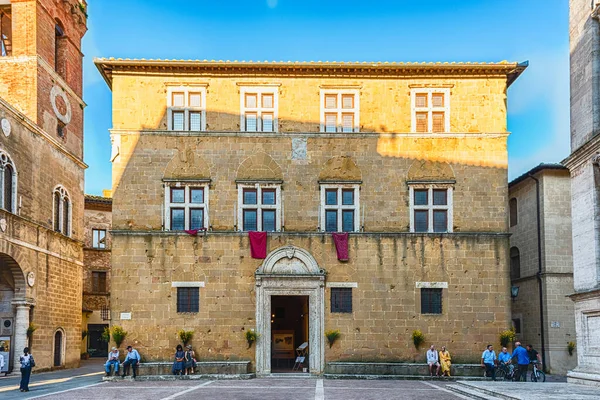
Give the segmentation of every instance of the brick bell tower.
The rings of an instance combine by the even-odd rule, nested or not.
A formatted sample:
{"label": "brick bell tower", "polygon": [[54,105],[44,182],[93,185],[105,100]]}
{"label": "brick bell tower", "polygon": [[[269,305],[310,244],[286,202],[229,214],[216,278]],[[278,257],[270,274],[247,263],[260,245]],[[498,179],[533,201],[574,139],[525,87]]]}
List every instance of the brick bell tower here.
{"label": "brick bell tower", "polygon": [[87,7],[85,0],[0,0],[0,96],[25,115],[70,152],[73,156],[83,160],[83,112],[85,105],[82,98],[82,65],[81,40],[86,31]]}

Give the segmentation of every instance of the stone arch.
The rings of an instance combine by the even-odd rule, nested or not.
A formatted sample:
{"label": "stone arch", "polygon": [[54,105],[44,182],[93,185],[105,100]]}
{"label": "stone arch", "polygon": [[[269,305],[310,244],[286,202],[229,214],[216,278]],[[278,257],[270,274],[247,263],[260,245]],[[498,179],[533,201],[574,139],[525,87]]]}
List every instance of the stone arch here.
{"label": "stone arch", "polygon": [[408,171],[407,179],[410,181],[453,180],[455,179],[454,171],[448,163],[444,162],[437,162],[426,160],[415,160],[411,165]]}
{"label": "stone arch", "polygon": [[209,164],[190,147],[178,150],[166,167],[163,176],[165,178],[182,179],[197,179],[210,178],[211,174]]}
{"label": "stone arch", "polygon": [[262,152],[253,155],[245,159],[239,166],[236,175],[236,180],[252,180],[256,179],[267,180],[283,180],[283,172],[279,165],[275,162],[271,156],[266,153]]}
{"label": "stone arch", "polygon": [[24,299],[26,296],[26,279],[23,271],[15,259],[9,255],[4,253],[0,253],[0,273],[1,277],[0,280],[6,281],[12,288],[14,292],[14,299]]}
{"label": "stone arch", "polygon": [[347,156],[338,156],[332,158],[327,161],[321,170],[319,177],[320,181],[334,180],[345,181],[362,181],[362,175],[361,171],[351,157]]}
{"label": "stone arch", "polygon": [[290,245],[289,246],[281,247],[271,252],[257,271],[257,274],[280,275],[324,275],[324,270],[319,267],[317,262],[309,252],[301,248]]}

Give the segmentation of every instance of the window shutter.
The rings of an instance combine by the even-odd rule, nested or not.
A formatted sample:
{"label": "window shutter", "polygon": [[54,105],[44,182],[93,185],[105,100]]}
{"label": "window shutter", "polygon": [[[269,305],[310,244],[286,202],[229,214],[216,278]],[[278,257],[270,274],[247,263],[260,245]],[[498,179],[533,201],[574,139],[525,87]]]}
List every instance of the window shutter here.
{"label": "window shutter", "polygon": [[272,132],[274,131],[273,126],[273,114],[269,113],[263,113],[262,116],[262,131],[267,132]]}
{"label": "window shutter", "polygon": [[337,95],[325,95],[325,108],[329,109],[333,109],[337,108]]}
{"label": "window shutter", "polygon": [[325,117],[325,132],[336,132],[337,116],[336,114],[326,114]]}
{"label": "window shutter", "polygon": [[429,132],[428,131],[428,122],[427,113],[416,113],[416,132],[421,133]]}
{"label": "window shutter", "polygon": [[354,114],[343,114],[342,117],[342,131],[345,132],[353,132],[354,122]]}
{"label": "window shutter", "polygon": [[444,94],[442,93],[432,93],[432,106],[435,107],[444,107]]}
{"label": "window shutter", "polygon": [[420,108],[423,107],[427,107],[427,94],[425,93],[419,93],[415,94],[415,106]]}
{"label": "window shutter", "polygon": [[245,107],[248,108],[257,108],[257,95],[255,94],[246,94],[245,103]]}
{"label": "window shutter", "polygon": [[256,132],[257,130],[257,117],[256,113],[246,113],[246,131],[251,132]]}
{"label": "window shutter", "polygon": [[342,95],[342,108],[346,109],[350,109],[354,108],[354,95]]}
{"label": "window shutter", "polygon": [[445,117],[444,112],[433,112],[432,115],[432,132],[437,133],[445,132]]}
{"label": "window shutter", "polygon": [[265,108],[273,108],[273,95],[271,94],[263,94],[262,97],[262,107]]}
{"label": "window shutter", "polygon": [[189,106],[192,107],[201,107],[201,94],[199,93],[190,93],[189,96]]}
{"label": "window shutter", "polygon": [[172,106],[175,107],[183,107],[185,106],[184,101],[184,93],[180,92],[177,92],[172,94]]}

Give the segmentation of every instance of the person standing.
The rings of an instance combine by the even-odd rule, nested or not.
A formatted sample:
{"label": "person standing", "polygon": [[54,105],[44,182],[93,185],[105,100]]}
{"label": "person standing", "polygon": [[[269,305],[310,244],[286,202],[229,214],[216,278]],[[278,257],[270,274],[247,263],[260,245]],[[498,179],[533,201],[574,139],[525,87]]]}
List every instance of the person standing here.
{"label": "person standing", "polygon": [[539,353],[539,352],[536,351],[531,344],[527,344],[526,347],[528,355],[530,362],[534,362],[537,361],[541,366],[541,357]]}
{"label": "person standing", "polygon": [[111,368],[112,365],[114,365],[114,375],[118,375],[120,361],[119,360],[119,352],[117,348],[116,347],[112,347],[111,351],[108,356],[107,363],[106,361],[105,368],[106,376],[110,376]]}
{"label": "person standing", "polygon": [[29,348],[25,347],[23,351],[24,355],[20,356],[20,363],[21,365],[20,370],[21,374],[20,389],[21,392],[29,392],[29,386],[28,388],[32,368],[36,365],[33,356],[29,352]]}
{"label": "person standing", "polygon": [[486,376],[491,377],[494,381],[496,380],[495,375],[496,354],[493,350],[493,345],[489,344],[486,349],[482,354],[481,362],[481,366],[486,369]]}
{"label": "person standing", "polygon": [[514,360],[516,357],[517,363],[517,369],[516,380],[519,381],[522,375],[526,380],[526,374],[528,369],[529,363],[529,358],[528,353],[526,349],[522,347],[520,342],[515,342],[515,348],[512,355]]}
{"label": "person standing", "polygon": [[443,376],[447,376],[450,377],[451,375],[451,357],[449,352],[447,351],[445,346],[441,346],[441,350],[439,353],[439,357],[441,368],[441,372]]}
{"label": "person standing", "polygon": [[123,373],[121,376],[124,378],[128,373],[130,364],[132,367],[132,375],[135,380],[137,375],[137,371],[140,361],[140,356],[137,350],[133,349],[132,346],[127,346],[127,352],[125,360],[123,363]]}
{"label": "person standing", "polygon": [[436,367],[436,371],[435,375],[438,376],[440,372],[440,366],[437,352],[434,345],[431,345],[429,350],[428,350],[426,354],[428,367],[429,367],[430,376],[433,376],[433,369],[434,365]]}
{"label": "person standing", "polygon": [[185,362],[185,354],[181,345],[177,345],[176,350],[175,356],[175,360],[173,365],[172,370],[173,375],[182,375],[184,374]]}

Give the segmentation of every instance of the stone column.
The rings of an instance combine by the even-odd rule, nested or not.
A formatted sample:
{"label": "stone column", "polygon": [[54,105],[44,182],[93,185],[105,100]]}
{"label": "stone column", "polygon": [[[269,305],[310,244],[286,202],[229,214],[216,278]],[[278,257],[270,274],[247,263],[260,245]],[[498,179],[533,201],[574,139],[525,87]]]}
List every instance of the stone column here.
{"label": "stone column", "polygon": [[19,371],[20,365],[20,357],[23,353],[23,349],[28,346],[27,330],[30,324],[29,317],[30,308],[33,304],[29,301],[25,300],[15,300],[11,303],[16,307],[16,314],[14,327],[15,327],[12,346],[13,352],[13,367],[15,371]]}

